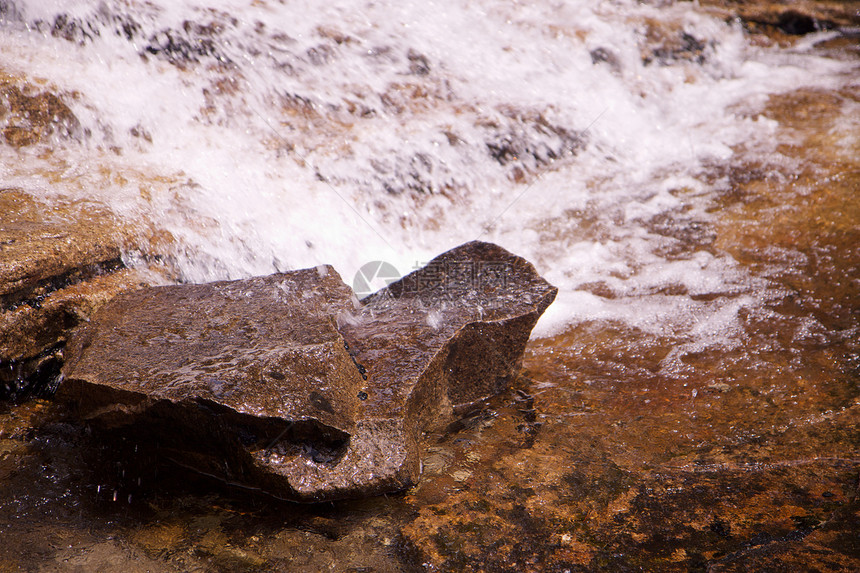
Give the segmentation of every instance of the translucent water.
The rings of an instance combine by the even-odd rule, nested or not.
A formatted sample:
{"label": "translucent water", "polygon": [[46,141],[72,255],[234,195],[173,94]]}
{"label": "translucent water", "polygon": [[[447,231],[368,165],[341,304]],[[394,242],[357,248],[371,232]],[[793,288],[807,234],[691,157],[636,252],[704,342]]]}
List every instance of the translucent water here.
{"label": "translucent water", "polygon": [[348,283],[368,261],[387,261],[404,273],[457,244],[477,238],[496,242],[534,262],[543,276],[561,288],[559,297],[537,328],[540,335],[592,319],[618,320],[643,331],[687,336],[689,349],[737,344],[738,312],[761,303],[768,293],[727,254],[709,247],[710,204],[722,188],[714,167],[729,164],[742,146],[764,156],[774,149],[776,123],[755,113],[769,95],[803,86],[834,86],[845,65],[806,53],[803,47],[781,51],[750,46],[738,24],[722,22],[687,1],[670,6],[630,1],[532,2],[280,2],[227,0],[182,2],[16,2],[3,4],[0,71],[61,96],[80,122],[70,134],[24,150],[0,146],[2,182],[44,198],[68,197],[105,203],[144,236],[153,228],[169,232],[171,257],[183,280],[201,282],[332,263]]}

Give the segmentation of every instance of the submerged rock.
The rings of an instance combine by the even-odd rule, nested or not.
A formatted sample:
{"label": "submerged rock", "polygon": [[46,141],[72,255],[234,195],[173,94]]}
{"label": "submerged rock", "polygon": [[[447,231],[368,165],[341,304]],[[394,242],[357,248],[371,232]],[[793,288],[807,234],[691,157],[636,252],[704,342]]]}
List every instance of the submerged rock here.
{"label": "submerged rock", "polygon": [[73,404],[79,415],[97,427],[133,435],[137,441],[156,443],[163,455],[182,465],[230,483],[292,500],[317,501],[370,495],[402,489],[416,483],[420,474],[419,435],[424,429],[450,421],[453,414],[503,389],[517,368],[533,325],[555,297],[556,289],[544,281],[527,261],[489,243],[472,242],[439,256],[424,267],[360,302],[330,266],[235,281],[148,288],[121,295],[106,305],[70,342],[59,396]]}
{"label": "submerged rock", "polygon": [[796,0],[792,2],[774,2],[770,0],[700,0],[700,4],[706,11],[722,16],[727,19],[739,19],[750,33],[763,33],[781,42],[790,37],[803,35],[826,30],[841,29],[841,33],[848,33],[860,23],[860,13],[851,2],[831,2],[816,0]]}
{"label": "submerged rock", "polygon": [[17,85],[6,77],[0,76],[0,130],[4,144],[18,148],[30,146],[44,141],[53,136],[64,138],[81,138],[86,131],[82,129],[78,119],[60,96],[49,91],[40,91],[30,84]]}

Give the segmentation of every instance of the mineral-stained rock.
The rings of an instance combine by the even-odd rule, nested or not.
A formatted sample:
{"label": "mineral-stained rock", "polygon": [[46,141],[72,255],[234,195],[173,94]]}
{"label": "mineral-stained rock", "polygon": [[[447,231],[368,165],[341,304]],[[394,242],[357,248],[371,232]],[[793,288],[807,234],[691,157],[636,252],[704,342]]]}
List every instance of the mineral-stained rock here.
{"label": "mineral-stained rock", "polygon": [[274,491],[287,498],[312,496],[316,489],[305,485],[319,465],[326,469],[336,464],[355,429],[362,379],[335,327],[334,317],[352,307],[353,294],[330,267],[323,267],[285,274],[201,285],[180,285],[138,290],[119,297],[100,311],[94,321],[69,343],[61,393],[76,402],[82,415],[109,429],[134,424],[136,432],[153,437],[173,460],[230,481]]}
{"label": "mineral-stained rock", "polygon": [[121,266],[121,249],[115,234],[117,230],[109,215],[96,209],[84,210],[71,208],[64,213],[62,207],[51,208],[18,189],[0,189],[0,210],[4,214],[0,223],[0,307],[5,309],[43,296],[61,284],[71,282],[86,275],[94,275],[109,268]]}
{"label": "mineral-stained rock", "polygon": [[0,399],[16,398],[33,390],[58,370],[62,346],[70,330],[118,292],[165,280],[151,273],[124,268],[121,258],[124,235],[110,213],[97,207],[57,201],[50,207],[19,189],[0,189]]}
{"label": "mineral-stained rock", "polygon": [[279,497],[302,501],[316,501],[370,495],[402,489],[416,482],[420,476],[419,434],[428,427],[449,421],[452,414],[503,389],[518,365],[532,326],[555,297],[556,289],[541,279],[529,263],[492,244],[473,242],[441,255],[422,268],[359,303],[330,266],[235,281],[150,288],[122,294],[109,303],[70,342],[59,396],[73,404],[80,416],[98,427],[123,432],[139,441],[157,442],[162,454],[176,462],[232,484],[259,489]]}

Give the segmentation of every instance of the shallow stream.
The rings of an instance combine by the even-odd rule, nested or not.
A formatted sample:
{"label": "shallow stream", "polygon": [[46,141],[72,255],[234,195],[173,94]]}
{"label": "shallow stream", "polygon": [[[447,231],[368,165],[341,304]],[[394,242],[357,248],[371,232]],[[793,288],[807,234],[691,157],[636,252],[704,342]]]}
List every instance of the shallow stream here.
{"label": "shallow stream", "polygon": [[[528,259],[561,291],[527,348],[523,372],[510,389],[447,433],[427,436],[423,479],[415,489],[394,496],[316,506],[293,505],[222,488],[141,456],[135,443],[103,445],[72,424],[49,399],[0,407],[0,571],[473,570],[562,571],[801,569],[846,570],[860,567],[860,433],[860,79],[856,29],[834,29],[802,35],[760,34],[715,8],[688,2],[327,2],[141,2],[0,2],[0,85],[3,89],[0,183],[56,204],[92,204],[115,213],[133,239],[124,256],[127,266],[157,267],[172,281],[204,282],[332,263],[349,284],[367,261],[386,261],[404,273],[455,245],[477,238],[493,241]],[[15,130],[38,119],[14,116],[13,94],[53,93],[63,102],[40,130]]]}

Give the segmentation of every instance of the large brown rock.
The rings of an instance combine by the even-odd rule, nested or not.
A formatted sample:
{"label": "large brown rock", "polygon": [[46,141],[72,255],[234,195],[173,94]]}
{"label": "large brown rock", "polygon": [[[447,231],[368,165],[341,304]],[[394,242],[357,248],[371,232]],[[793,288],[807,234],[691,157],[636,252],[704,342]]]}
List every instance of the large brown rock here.
{"label": "large brown rock", "polygon": [[164,457],[227,482],[292,500],[315,501],[370,495],[402,489],[416,483],[420,475],[419,434],[428,427],[449,421],[454,413],[503,389],[517,367],[532,327],[554,297],[557,290],[540,278],[530,263],[494,245],[474,241],[438,257],[429,264],[359,303],[330,266],[237,281],[150,288],[120,295],[109,303],[69,343],[60,396],[95,426],[134,435],[136,440],[155,441]]}
{"label": "large brown rock", "polygon": [[369,394],[365,407],[365,416],[370,419],[392,417],[414,420],[421,429],[448,418],[453,412],[466,410],[471,405],[503,390],[518,367],[531,331],[540,316],[554,299],[557,290],[541,278],[530,263],[495,245],[475,241],[441,254],[425,266],[365,299],[362,306],[352,319],[341,324],[340,329],[360,364],[367,370]]}

